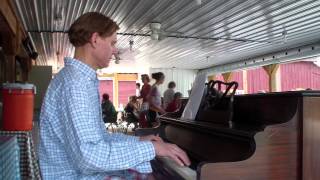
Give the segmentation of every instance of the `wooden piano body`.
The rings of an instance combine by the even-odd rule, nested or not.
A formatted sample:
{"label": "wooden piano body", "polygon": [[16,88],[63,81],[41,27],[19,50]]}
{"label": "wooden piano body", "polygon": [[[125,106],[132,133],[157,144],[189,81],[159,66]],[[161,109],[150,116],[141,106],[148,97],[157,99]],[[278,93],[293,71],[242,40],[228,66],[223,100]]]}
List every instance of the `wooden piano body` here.
{"label": "wooden piano body", "polygon": [[[192,162],[191,168],[196,170],[197,175],[197,179],[236,180],[315,180],[320,179],[320,92],[316,91],[303,91],[299,92],[288,92],[234,96],[234,114],[231,128],[227,125],[212,123],[208,122],[214,117],[206,117],[210,120],[207,122],[188,120],[180,120],[182,110],[176,113],[167,114],[160,117],[161,127],[154,131],[160,133],[161,137],[167,141],[177,144],[187,152]],[[159,179],[184,179],[172,170],[170,170],[162,161],[156,160],[152,163],[155,176]]]}

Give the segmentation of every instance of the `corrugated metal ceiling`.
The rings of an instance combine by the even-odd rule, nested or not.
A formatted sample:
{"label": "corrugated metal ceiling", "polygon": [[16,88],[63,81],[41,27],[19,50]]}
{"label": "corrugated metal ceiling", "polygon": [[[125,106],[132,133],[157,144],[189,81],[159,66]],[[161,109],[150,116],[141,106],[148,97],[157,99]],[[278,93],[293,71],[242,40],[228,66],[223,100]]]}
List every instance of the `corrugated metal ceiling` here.
{"label": "corrugated metal ceiling", "polygon": [[[61,66],[63,56],[72,56],[73,50],[65,33],[71,24],[77,17],[86,12],[93,11],[101,12],[111,17],[120,25],[119,33],[150,34],[149,23],[154,22],[160,22],[162,28],[169,36],[197,37],[200,39],[190,38],[182,38],[168,37],[160,41],[152,40],[147,36],[118,36],[118,48],[129,48],[129,39],[134,41],[133,49],[138,50],[135,56],[136,61],[148,62],[153,67],[176,67],[190,69],[200,69],[242,60],[249,57],[256,56],[297,46],[315,42],[320,40],[320,0],[203,0],[200,5],[194,0],[70,0],[66,1],[60,0],[15,0],[15,4],[23,23],[40,55],[39,60],[40,64],[50,64],[56,66]],[[215,38],[206,40],[201,38]]]}

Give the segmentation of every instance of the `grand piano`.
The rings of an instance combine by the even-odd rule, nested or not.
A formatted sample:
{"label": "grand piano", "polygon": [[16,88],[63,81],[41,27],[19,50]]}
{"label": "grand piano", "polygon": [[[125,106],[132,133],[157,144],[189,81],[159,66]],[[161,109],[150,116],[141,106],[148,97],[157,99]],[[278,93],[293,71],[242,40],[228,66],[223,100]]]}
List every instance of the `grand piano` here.
{"label": "grand piano", "polygon": [[313,180],[320,179],[320,91],[301,91],[297,92],[285,92],[261,94],[243,95],[234,96],[234,101],[233,116],[231,124],[214,123],[214,114],[209,117],[205,121],[180,119],[183,109],[183,107],[179,112],[166,114],[160,117],[161,124],[158,128],[141,131],[137,131],[140,135],[148,133],[157,133],[166,141],[176,144],[187,152],[192,162],[191,167],[180,167],[168,159],[164,158],[158,158],[152,162],[152,165],[156,179],[166,179],[237,180]]}

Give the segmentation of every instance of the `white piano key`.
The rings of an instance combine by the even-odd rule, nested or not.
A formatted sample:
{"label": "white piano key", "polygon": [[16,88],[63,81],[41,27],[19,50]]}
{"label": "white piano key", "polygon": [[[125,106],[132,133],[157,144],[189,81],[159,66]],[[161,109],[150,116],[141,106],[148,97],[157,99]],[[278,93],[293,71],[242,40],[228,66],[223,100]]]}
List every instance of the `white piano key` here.
{"label": "white piano key", "polygon": [[164,165],[174,171],[186,180],[196,180],[197,176],[197,172],[192,169],[186,166],[181,166],[176,163],[176,162],[171,159],[167,157],[158,157],[157,160],[161,161]]}

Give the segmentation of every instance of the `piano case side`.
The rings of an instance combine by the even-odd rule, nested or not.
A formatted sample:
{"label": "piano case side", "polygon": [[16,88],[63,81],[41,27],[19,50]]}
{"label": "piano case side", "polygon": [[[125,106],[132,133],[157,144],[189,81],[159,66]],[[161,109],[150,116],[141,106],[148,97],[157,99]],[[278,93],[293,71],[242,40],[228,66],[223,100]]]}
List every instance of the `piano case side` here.
{"label": "piano case side", "polygon": [[[199,177],[203,180],[208,180],[213,178],[221,180],[237,180],[241,179],[248,180],[290,180],[301,179],[301,127],[302,107],[301,98],[296,97],[283,99],[279,98],[274,99],[269,97],[270,98],[258,98],[252,99],[246,108],[245,104],[249,101],[238,102],[241,108],[237,108],[238,112],[235,113],[236,121],[240,122],[246,113],[258,112],[249,118],[248,113],[245,120],[252,122],[266,122],[264,131],[257,132],[254,138],[256,145],[256,150],[252,156],[246,160],[235,162],[207,163],[202,165],[199,169]],[[253,107],[260,107],[259,109],[249,108],[248,106]],[[239,114],[241,109],[243,110],[243,114]],[[254,104],[257,106],[252,106]]]}
{"label": "piano case side", "polygon": [[319,156],[320,148],[320,144],[319,140],[320,136],[320,97],[307,97],[303,99],[303,135],[302,139],[303,143],[302,158],[302,176],[303,180],[313,180],[320,179],[320,154]]}

